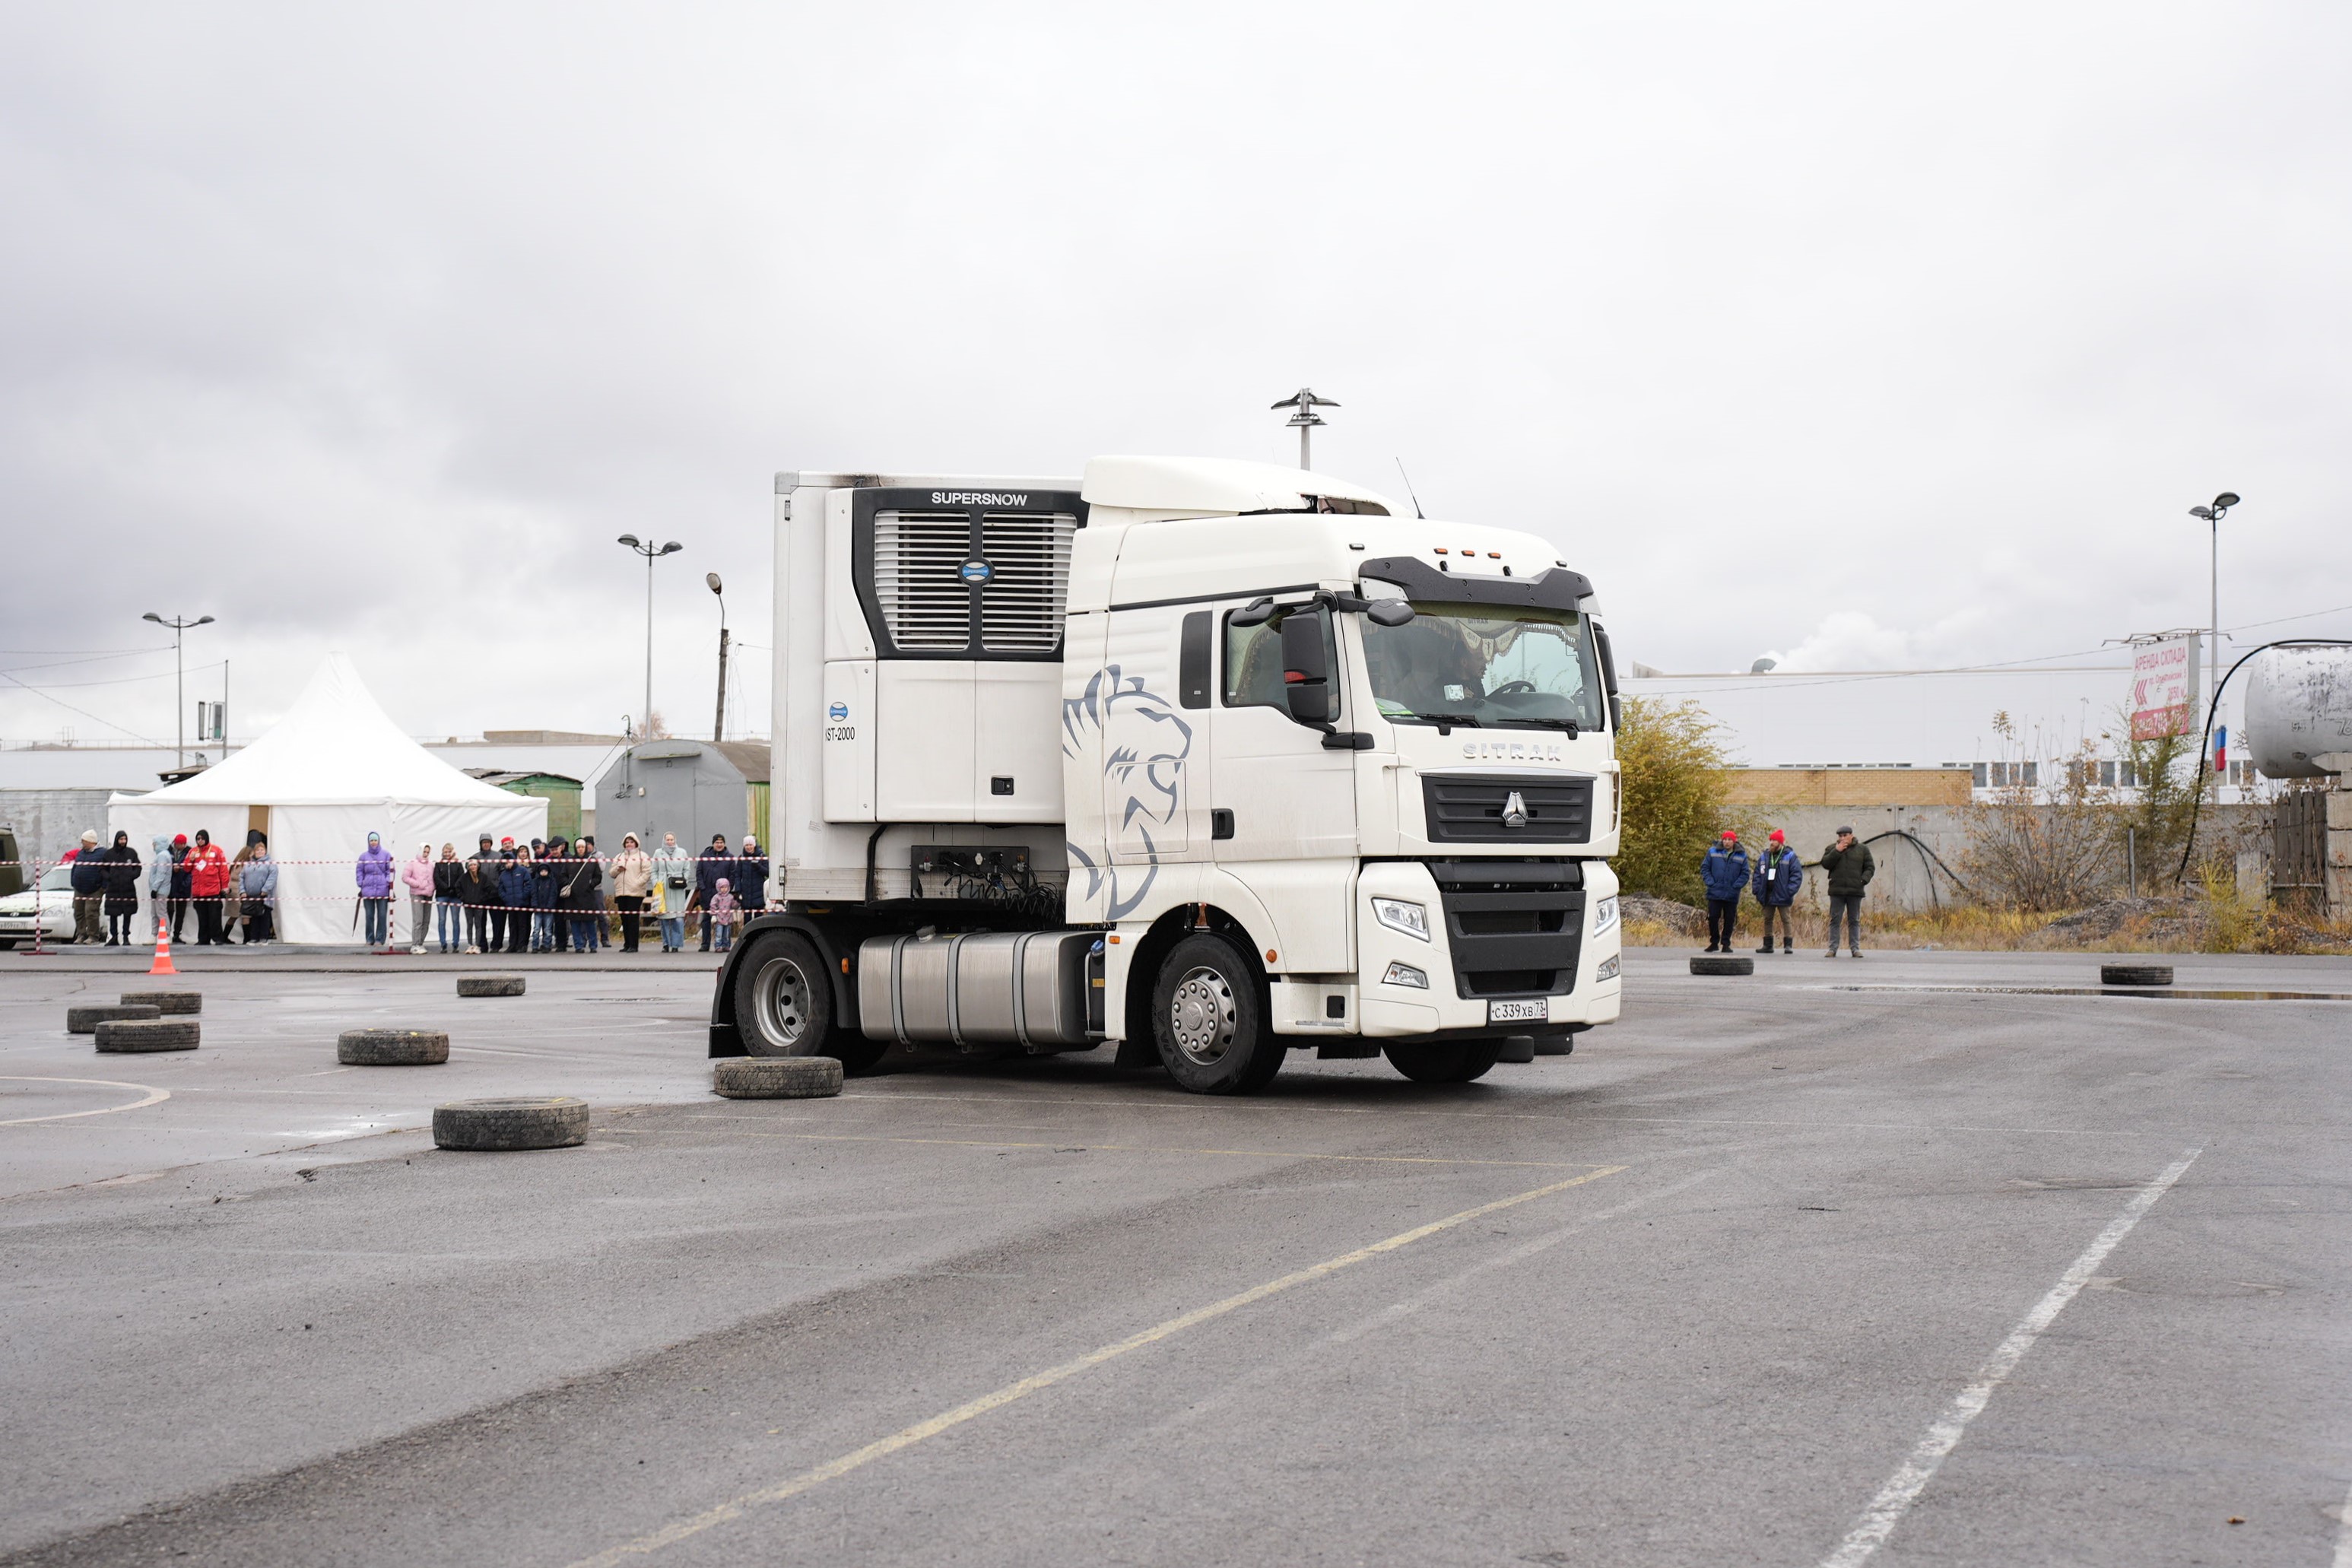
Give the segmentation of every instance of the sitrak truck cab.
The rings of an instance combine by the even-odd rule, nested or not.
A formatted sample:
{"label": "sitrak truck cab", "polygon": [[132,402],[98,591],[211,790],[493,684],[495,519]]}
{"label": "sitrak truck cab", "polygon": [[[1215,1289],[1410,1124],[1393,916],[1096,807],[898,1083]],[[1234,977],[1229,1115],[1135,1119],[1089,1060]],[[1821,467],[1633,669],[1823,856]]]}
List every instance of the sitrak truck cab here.
{"label": "sitrak truck cab", "polygon": [[1411,517],[1370,490],[1310,471],[1224,460],[1118,457],[1091,460],[1082,480],[788,473],[776,479],[772,827],[779,901],[749,924],[718,982],[710,1054],[831,1055],[854,1072],[900,1062],[1112,1048],[1119,1067],[1159,1067],[1195,1093],[1248,1092],[1267,1084],[1292,1049],[1388,1060],[1412,1079],[1453,1083],[1568,1048],[1573,1034],[1617,1018],[1621,984],[1615,852],[1621,807],[1614,666],[1589,581],[1532,533]]}

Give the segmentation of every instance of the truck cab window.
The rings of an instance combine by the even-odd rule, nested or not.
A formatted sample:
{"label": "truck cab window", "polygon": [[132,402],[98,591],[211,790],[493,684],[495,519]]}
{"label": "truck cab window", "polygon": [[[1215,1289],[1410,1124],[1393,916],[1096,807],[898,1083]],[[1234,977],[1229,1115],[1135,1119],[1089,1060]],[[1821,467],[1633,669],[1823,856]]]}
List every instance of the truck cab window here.
{"label": "truck cab window", "polygon": [[1381,714],[1398,722],[1475,722],[1483,727],[1601,729],[1603,722],[1596,659],[1583,618],[1572,612],[1461,604],[1415,604],[1416,618],[1402,626],[1364,626],[1366,664]]}
{"label": "truck cab window", "polygon": [[[1226,707],[1269,706],[1287,711],[1280,629],[1289,612],[1283,610],[1260,626],[1242,627],[1232,625],[1232,612],[1225,614],[1223,701]],[[1338,669],[1335,642],[1328,617],[1325,622],[1326,663]],[[1301,605],[1298,613],[1313,614],[1313,606]]]}

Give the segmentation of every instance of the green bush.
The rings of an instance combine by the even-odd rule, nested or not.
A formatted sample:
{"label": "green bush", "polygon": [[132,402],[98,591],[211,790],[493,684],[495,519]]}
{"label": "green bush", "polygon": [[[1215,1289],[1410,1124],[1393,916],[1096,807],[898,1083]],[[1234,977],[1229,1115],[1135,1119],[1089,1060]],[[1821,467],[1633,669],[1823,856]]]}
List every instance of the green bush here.
{"label": "green bush", "polygon": [[1612,863],[1626,892],[1697,903],[1704,901],[1698,866],[1725,822],[1725,755],[1715,721],[1695,701],[1669,702],[1627,696],[1617,747],[1623,790],[1622,845]]}

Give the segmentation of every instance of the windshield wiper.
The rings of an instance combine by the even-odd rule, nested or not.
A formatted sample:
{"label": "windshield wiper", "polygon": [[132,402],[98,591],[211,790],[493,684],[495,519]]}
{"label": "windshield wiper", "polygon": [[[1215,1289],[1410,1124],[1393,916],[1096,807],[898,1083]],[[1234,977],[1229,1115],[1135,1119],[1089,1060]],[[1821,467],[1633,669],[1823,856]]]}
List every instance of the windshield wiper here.
{"label": "windshield wiper", "polygon": [[1538,717],[1516,717],[1498,721],[1506,725],[1524,725],[1564,730],[1570,738],[1575,738],[1580,732],[1580,727],[1577,721]]}
{"label": "windshield wiper", "polygon": [[1434,724],[1475,727],[1482,727],[1481,721],[1474,715],[1466,714],[1420,712],[1412,716],[1417,721]]}

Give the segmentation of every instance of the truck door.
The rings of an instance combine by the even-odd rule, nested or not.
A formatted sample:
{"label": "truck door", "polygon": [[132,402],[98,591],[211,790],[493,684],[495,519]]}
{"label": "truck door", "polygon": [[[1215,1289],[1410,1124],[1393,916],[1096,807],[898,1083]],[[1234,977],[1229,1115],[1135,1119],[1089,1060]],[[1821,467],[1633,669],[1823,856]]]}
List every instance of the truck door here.
{"label": "truck door", "polygon": [[[1218,689],[1212,724],[1213,858],[1265,895],[1291,879],[1281,868],[1306,860],[1354,858],[1357,847],[1354,752],[1325,748],[1322,732],[1293,719],[1286,691],[1283,626],[1293,616],[1312,618],[1291,632],[1294,638],[1311,634],[1321,641],[1327,664],[1330,722],[1344,731],[1349,719],[1339,708],[1347,685],[1331,615],[1313,605],[1297,606],[1254,627],[1232,625],[1238,603],[1218,607]],[[1347,878],[1339,878],[1328,929],[1343,936],[1348,923]],[[1289,947],[1298,952],[1306,934],[1277,910]]]}

